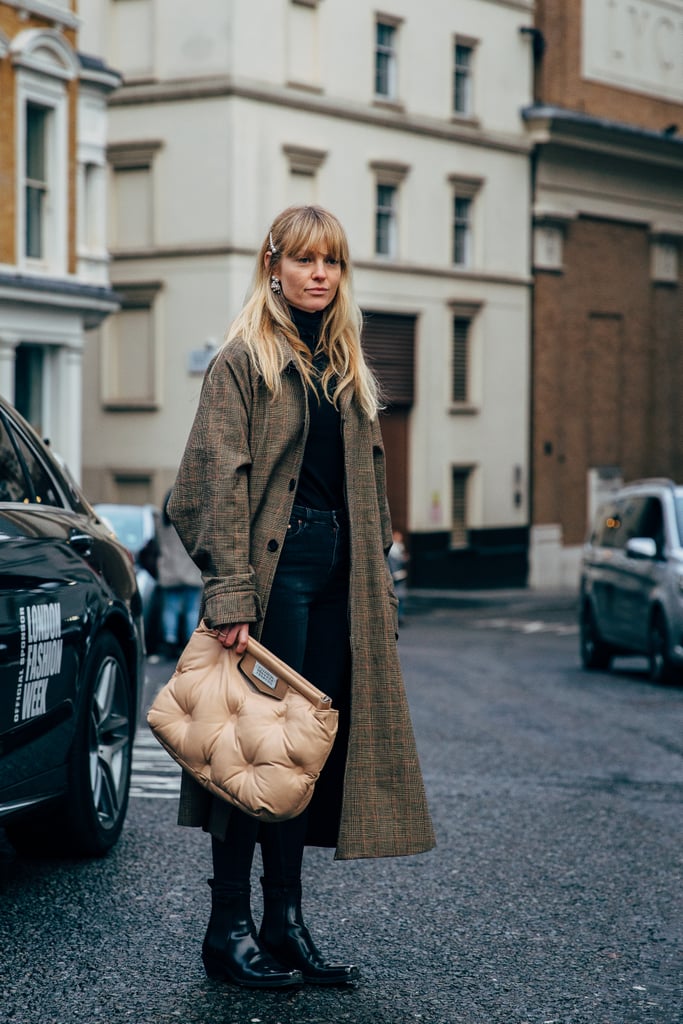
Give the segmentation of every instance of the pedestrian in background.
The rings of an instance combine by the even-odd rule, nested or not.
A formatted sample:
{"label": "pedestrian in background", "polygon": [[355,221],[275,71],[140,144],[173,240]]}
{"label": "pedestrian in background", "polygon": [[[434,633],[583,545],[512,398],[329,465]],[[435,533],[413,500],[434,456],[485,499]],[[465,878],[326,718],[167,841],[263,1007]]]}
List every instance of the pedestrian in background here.
{"label": "pedestrian in background", "polygon": [[394,530],[392,536],[392,543],[388,555],[388,564],[398,601],[398,618],[399,626],[403,625],[405,610],[405,603],[407,595],[407,584],[408,572],[407,568],[408,558],[401,530]]}
{"label": "pedestrian in background", "polygon": [[161,612],[164,654],[176,659],[198,623],[199,618],[202,588],[201,572],[186,550],[168,515],[167,506],[171,491],[165,496],[162,508],[158,556],[156,564],[158,585],[161,591]]}
{"label": "pedestrian in background", "polygon": [[[364,359],[360,342],[361,315],[352,295],[348,243],[340,221],[320,207],[290,207],[275,219],[258,252],[252,293],[205,376],[198,409],[169,504],[169,513],[204,578],[203,616],[224,646],[243,653],[249,633],[328,694],[340,714],[339,733],[306,812],[286,822],[263,824],[209,794],[184,774],[179,823],[203,826],[212,834],[212,910],[202,952],[207,973],[249,987],[281,987],[295,983],[344,984],[358,978],[356,965],[329,961],[316,947],[302,915],[302,864],[305,845],[335,847],[337,859],[415,854],[432,848],[434,841],[396,649],[397,603],[385,556],[392,542],[376,384]],[[262,853],[264,917],[257,935],[250,906],[250,875],[257,840]]]}

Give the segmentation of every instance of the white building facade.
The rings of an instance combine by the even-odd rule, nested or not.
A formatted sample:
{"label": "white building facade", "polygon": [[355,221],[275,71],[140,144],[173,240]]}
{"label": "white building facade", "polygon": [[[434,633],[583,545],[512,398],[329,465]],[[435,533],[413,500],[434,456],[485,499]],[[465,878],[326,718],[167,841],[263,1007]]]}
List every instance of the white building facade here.
{"label": "white building facade", "polygon": [[106,139],[107,98],[121,80],[101,60],[83,55],[77,42],[78,18],[71,0],[8,0],[0,3],[0,394],[11,400],[66,461],[77,478],[80,474],[82,443],[82,361],[86,334],[119,306],[109,285],[105,219],[96,213],[104,207],[107,176]]}
{"label": "white building facade", "polygon": [[111,98],[109,129],[111,274],[122,305],[86,352],[84,478],[92,500],[159,501],[173,480],[196,407],[203,367],[245,298],[258,247],[274,215],[290,203],[317,202],[337,213],[349,234],[357,298],[366,316],[366,348],[388,398],[383,419],[393,520],[410,541],[412,585],[455,587],[525,583],[528,537],[530,258],[529,143],[520,114],[532,96],[531,27],[534,4],[525,0],[393,1],[376,6],[366,0],[207,0],[195,16],[178,0],[81,0],[84,44],[121,72],[125,83]]}

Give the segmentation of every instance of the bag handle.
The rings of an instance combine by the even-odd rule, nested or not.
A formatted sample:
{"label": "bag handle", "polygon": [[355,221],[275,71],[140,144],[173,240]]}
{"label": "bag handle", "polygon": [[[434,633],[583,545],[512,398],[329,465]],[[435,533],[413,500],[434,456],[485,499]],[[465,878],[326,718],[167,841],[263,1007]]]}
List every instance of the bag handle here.
{"label": "bag handle", "polygon": [[[303,696],[318,710],[332,710],[332,699],[275,655],[250,635],[248,639],[246,653],[238,660],[238,665],[247,677],[263,692],[280,699],[284,697],[281,681]],[[197,629],[214,637],[218,636],[218,630],[209,628],[203,621]]]}
{"label": "bag handle", "polygon": [[290,687],[303,696],[319,710],[329,710],[332,706],[331,698],[319,689],[253,638],[249,636],[247,644],[247,653],[241,660],[240,664],[243,665],[247,655],[254,660],[254,667],[244,666],[245,670],[251,676],[256,665],[264,666],[270,673],[286,682]]}

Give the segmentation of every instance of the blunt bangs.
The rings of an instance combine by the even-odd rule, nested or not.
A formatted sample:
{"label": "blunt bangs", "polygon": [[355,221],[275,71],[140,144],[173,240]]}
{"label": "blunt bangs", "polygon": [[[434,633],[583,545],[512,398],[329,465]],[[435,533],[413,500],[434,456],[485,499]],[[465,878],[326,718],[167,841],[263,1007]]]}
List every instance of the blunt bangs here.
{"label": "blunt bangs", "polygon": [[282,224],[283,246],[284,253],[290,257],[317,252],[322,252],[337,260],[345,267],[348,261],[348,248],[344,231],[336,220],[323,212],[312,208],[298,209],[290,224]]}

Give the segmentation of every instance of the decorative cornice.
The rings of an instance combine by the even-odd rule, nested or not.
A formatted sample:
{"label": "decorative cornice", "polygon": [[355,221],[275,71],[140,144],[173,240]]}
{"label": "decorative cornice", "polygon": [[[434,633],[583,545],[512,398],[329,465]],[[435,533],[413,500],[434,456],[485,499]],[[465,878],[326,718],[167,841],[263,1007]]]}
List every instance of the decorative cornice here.
{"label": "decorative cornice", "polygon": [[99,88],[103,91],[110,92],[121,86],[123,76],[98,58],[82,53],[77,53],[81,68],[79,77],[82,82]]}
{"label": "decorative cornice", "polygon": [[530,137],[536,146],[559,145],[646,163],[678,167],[683,163],[683,136],[677,136],[642,128],[638,126],[590,116],[583,113],[555,106],[535,105],[523,109],[522,115],[529,129]]}
{"label": "decorative cornice", "polygon": [[314,175],[325,160],[328,152],[324,151],[295,145],[283,144],[282,149],[289,162],[289,167],[290,173],[294,173],[306,175]]}
{"label": "decorative cornice", "polygon": [[4,0],[4,5],[27,13],[36,15],[63,27],[77,29],[80,25],[80,19],[73,12],[47,0]]}
{"label": "decorative cornice", "polygon": [[19,32],[11,41],[9,49],[13,65],[43,75],[69,81],[77,77],[80,72],[80,63],[77,55],[69,43],[58,30],[30,28]]}
{"label": "decorative cornice", "polygon": [[395,161],[379,160],[369,161],[369,166],[381,184],[398,186],[403,182],[410,170],[410,165]]}
{"label": "decorative cornice", "polygon": [[187,79],[150,83],[124,84],[110,99],[110,105],[116,107],[142,104],[183,102],[209,98],[233,98],[285,107],[299,111],[443,140],[526,155],[533,146],[532,140],[524,133],[517,134],[488,131],[479,127],[412,114],[384,106],[364,105],[332,99],[326,96],[236,79],[231,76],[216,76],[207,78]]}
{"label": "decorative cornice", "polygon": [[533,279],[527,275],[507,274],[474,270],[462,270],[458,268],[404,263],[361,260],[353,260],[354,269],[372,270],[404,275],[428,276],[434,278],[467,281],[473,283],[491,284],[518,287],[532,287]]}
{"label": "decorative cornice", "polygon": [[87,327],[96,326],[106,317],[118,309],[120,305],[119,297],[111,288],[84,283],[74,278],[53,278],[0,271],[0,302],[16,302],[29,305],[45,306],[77,312],[83,316]]}
{"label": "decorative cornice", "polygon": [[142,168],[147,168],[151,166],[154,155],[163,147],[163,142],[159,140],[131,140],[133,141],[112,143],[107,146],[107,158],[112,167],[125,169]]}

